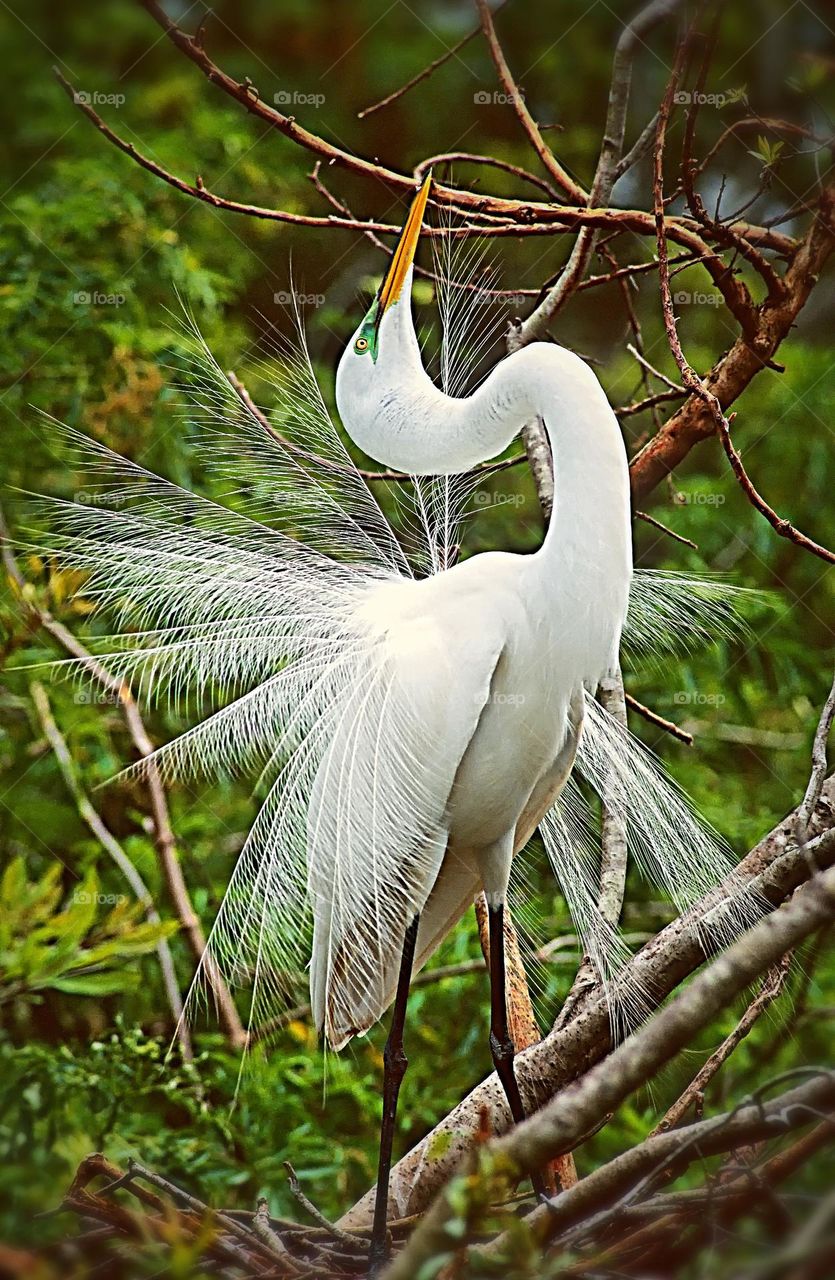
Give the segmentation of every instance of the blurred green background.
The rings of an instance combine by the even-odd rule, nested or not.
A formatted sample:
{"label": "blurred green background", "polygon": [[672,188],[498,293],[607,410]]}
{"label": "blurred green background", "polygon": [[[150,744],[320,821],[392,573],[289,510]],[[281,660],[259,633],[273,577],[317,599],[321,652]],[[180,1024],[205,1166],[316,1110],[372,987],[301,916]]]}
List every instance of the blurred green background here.
{"label": "blurred green background", "polygon": [[[305,319],[311,348],[327,394],[338,355],[383,267],[383,256],[359,234],[282,226],[217,212],[166,187],[108,144],[66,99],[49,72],[55,63],[124,138],[180,175],[236,199],[303,212],[328,212],[309,180],[314,158],[246,116],[174,51],[142,9],[127,2],[57,8],[46,0],[13,0],[4,10],[0,220],[0,471],[10,487],[67,496],[84,492],[84,476],[53,442],[42,409],[196,491],[211,491],[203,450],[174,387],[186,364],[177,294],[190,306],[221,365],[254,382],[265,334],[290,332],[289,281],[310,298]],[[293,1160],[305,1188],[328,1214],[337,1214],[373,1181],[384,1031],[379,1028],[339,1057],[324,1057],[306,1020],[291,1021],[269,1051],[252,1053],[232,1112],[239,1062],[212,1024],[197,1028],[195,1065],[163,1060],[170,1035],[156,957],[117,872],[81,820],[34,712],[25,665],[56,655],[8,590],[3,601],[0,792],[4,876],[0,890],[0,1229],[7,1238],[35,1240],[62,1224],[33,1222],[33,1214],[56,1204],[79,1159],[98,1148],[120,1163],[132,1155],[215,1203],[250,1208],[262,1192],[278,1213],[294,1213],[281,1161]],[[634,531],[642,565],[730,572],[737,582],[773,592],[774,607],[754,612],[752,640],[628,674],[634,695],[697,732],[691,749],[635,722],[706,816],[742,853],[802,796],[816,714],[831,680],[832,571],[775,535],[740,494],[717,444],[706,442],[645,507],[700,547],[693,552],[641,523]],[[509,106],[476,98],[496,88],[487,52],[476,39],[406,98],[361,122],[356,113],[403,82],[473,27],[469,4],[249,0],[218,4],[205,36],[209,52],[240,80],[249,75],[265,99],[291,94],[293,113],[325,137],[406,171],[437,151],[481,151],[536,169]],[[734,431],[748,467],[774,507],[825,545],[835,545],[830,291],[823,281],[778,355],[787,371],[761,373],[739,403]],[[512,2],[496,21],[529,103],[567,167],[587,184],[594,168],[619,17],[605,4]],[[728,101],[702,112],[706,145],[747,108],[818,127],[826,118],[821,73],[828,31],[812,5],[728,5],[710,86]],[[484,973],[416,989],[409,1014],[410,1072],[404,1089],[399,1149],[414,1142],[489,1069]],[[719,1077],[707,1105],[746,1090],[780,1068],[829,1059],[832,960],[797,962],[792,988]],[[205,927],[210,925],[254,810],[245,783],[173,787],[171,809],[187,880]],[[558,319],[553,336],[589,356],[615,405],[642,395],[617,285],[582,293]],[[725,172],[727,210],[764,185],[749,218],[770,216],[808,192],[829,160],[786,147],[766,182],[754,137],[731,143],[703,187],[712,201]],[[48,696],[88,793],[132,758],[120,711],[84,689],[54,683]],[[524,495],[521,503],[484,503],[468,526],[465,554],[488,547],[532,548],[541,528],[528,474],[519,467],[495,480],[491,491]],[[141,788],[122,785],[95,793],[94,801],[171,920]],[[578,1155],[581,1170],[642,1135],[697,1062],[690,1054]],[[537,288],[559,268],[571,245],[559,237],[487,245],[505,288]],[[98,625],[72,578],[25,554],[20,560],[38,600],[81,636]],[[704,370],[734,340],[733,322],[719,307],[698,303],[679,309],[690,362]],[[639,60],[629,121],[633,139],[662,95],[674,40],[671,32],[656,35]],[[399,222],[404,207],[388,193],[330,168],[322,177],[355,212]],[[672,376],[652,273],[634,295],[649,359]],[[543,938],[572,932],[565,908],[535,856],[528,871]],[[639,934],[670,913],[637,878],[630,882],[627,928]],[[542,1017],[552,1016],[574,973],[567,962],[541,972]],[[537,194],[506,174],[459,166],[460,180],[506,194]],[[438,965],[479,955],[471,921],[441,948]],[[616,203],[648,205],[646,164],[616,188]],[[6,516],[17,531],[30,524],[25,497],[5,491]],[[185,721],[160,712],[147,718],[154,739],[164,742]],[[623,261],[648,260],[653,248],[631,236],[614,245]],[[191,955],[178,932],[171,937],[181,985],[191,980]],[[625,421],[630,449],[653,428],[644,414]],[[676,280],[682,290],[713,292],[696,267]],[[431,288],[418,293],[421,323],[437,325]],[[498,304],[496,358],[503,326],[520,306]],[[198,6],[169,7],[192,30]],[[733,1023],[704,1036],[705,1049]]]}

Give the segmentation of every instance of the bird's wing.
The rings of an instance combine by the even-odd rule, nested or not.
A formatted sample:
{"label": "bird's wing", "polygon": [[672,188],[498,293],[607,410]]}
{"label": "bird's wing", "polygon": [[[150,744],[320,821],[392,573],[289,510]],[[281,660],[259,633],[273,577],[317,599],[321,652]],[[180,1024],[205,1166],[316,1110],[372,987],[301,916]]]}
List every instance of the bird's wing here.
{"label": "bird's wing", "polygon": [[[388,1005],[396,978],[406,928],[430,897],[446,852],[448,801],[459,765],[477,728],[504,643],[504,632],[495,610],[475,628],[471,612],[465,622],[463,601],[441,611],[424,609],[386,622],[356,672],[318,769],[308,814],[308,891],[313,907],[314,933],[310,980],[314,1017],[332,1045],[339,1047],[353,1034],[369,1029]],[[424,584],[406,584],[413,591]]]}

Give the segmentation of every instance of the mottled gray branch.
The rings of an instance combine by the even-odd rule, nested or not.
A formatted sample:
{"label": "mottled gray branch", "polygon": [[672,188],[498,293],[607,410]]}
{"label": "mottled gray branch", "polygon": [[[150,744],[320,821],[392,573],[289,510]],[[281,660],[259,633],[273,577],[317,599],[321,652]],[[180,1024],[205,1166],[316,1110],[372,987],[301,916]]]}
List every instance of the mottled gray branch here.
{"label": "mottled gray branch", "polygon": [[[159,924],[161,919],[152,897],[136,867],[107,827],[87,796],[79,780],[66,742],[53,716],[46,690],[40,682],[34,680],[30,687],[31,696],[45,735],[55,756],[60,771],[80,816],[127,882],[150,923]],[[166,938],[160,938],[156,947],[163,983],[171,1014],[184,1057],[190,1061],[193,1055],[188,1028],[183,1017],[183,1004],[170,947]]]}
{"label": "mottled gray branch", "polygon": [[[821,927],[835,919],[835,867],[818,873],[805,889],[757,924],[701,973],[660,1012],[573,1085],[564,1089],[538,1113],[486,1147],[503,1172],[496,1185],[513,1185],[518,1178],[568,1150],[664,1066],[765,969]],[[436,1251],[454,1211],[445,1194],[438,1197],[400,1255],[385,1273],[386,1280],[410,1280]],[[815,855],[827,860],[835,857],[835,831],[829,831],[812,841]]]}
{"label": "mottled gray branch", "polygon": [[[703,927],[706,918],[743,885],[770,906],[777,906],[811,874],[809,859],[795,846],[793,813],[764,838],[737,867],[732,879],[717,886],[683,916],[669,924],[632,958],[624,975],[642,990],[651,991],[658,1005],[704,962]],[[460,1166],[487,1122],[492,1133],[505,1133],[510,1125],[501,1087],[494,1073],[479,1085],[393,1168],[390,1212],[393,1217],[424,1211],[440,1188]],[[574,1016],[516,1059],[516,1072],[527,1111],[535,1111],[609,1054],[612,1048],[611,1011],[605,995],[597,989],[580,999]],[[821,867],[835,860],[835,845],[820,845],[815,837],[835,830],[835,776],[828,778],[809,826],[814,856]],[[369,1191],[340,1222],[351,1229],[369,1225],[374,1195]]]}

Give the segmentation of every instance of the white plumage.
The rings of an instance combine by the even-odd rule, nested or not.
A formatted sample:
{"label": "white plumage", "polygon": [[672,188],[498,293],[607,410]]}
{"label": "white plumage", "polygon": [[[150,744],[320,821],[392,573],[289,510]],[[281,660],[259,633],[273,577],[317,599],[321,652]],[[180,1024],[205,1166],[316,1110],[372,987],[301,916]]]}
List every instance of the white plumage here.
{"label": "white plumage", "polygon": [[[604,979],[613,976],[623,952],[597,908],[594,865],[583,845],[588,806],[569,779],[573,764],[599,790],[616,784],[635,854],[682,908],[729,869],[725,851],[695,819],[650,758],[592,700],[598,682],[617,662],[621,639],[640,653],[676,648],[733,625],[723,584],[652,574],[631,576],[628,475],[618,424],[593,373],[576,355],[539,343],[501,362],[470,398],[454,399],[423,371],[408,300],[411,270],[377,322],[377,358],[352,343],[338,368],[337,397],[344,425],[355,442],[383,464],[415,473],[413,518],[423,537],[418,556],[408,556],[351,459],[328,412],[305,349],[282,357],[273,435],[234,389],[193,330],[198,407],[213,468],[235,481],[234,509],[200,498],[56,424],[97,474],[85,504],[52,502],[53,553],[90,572],[84,589],[126,629],[101,655],[109,670],[132,682],[145,699],[163,694],[177,705],[226,704],[154,755],[166,775],[260,770],[264,798],[209,939],[212,959],[230,980],[253,983],[252,1019],[262,1022],[285,1000],[287,983],[311,957],[310,988],[317,1022],[335,1047],[374,1024],[393,997],[405,928],[420,913],[416,964],[422,965],[481,890],[502,900],[514,854],[539,826],[575,921]],[[458,474],[499,453],[531,415],[543,417],[556,460],[556,508],[542,548],[532,556],[486,553],[449,568],[469,479]],[[448,331],[442,366],[447,388],[459,377]]]}

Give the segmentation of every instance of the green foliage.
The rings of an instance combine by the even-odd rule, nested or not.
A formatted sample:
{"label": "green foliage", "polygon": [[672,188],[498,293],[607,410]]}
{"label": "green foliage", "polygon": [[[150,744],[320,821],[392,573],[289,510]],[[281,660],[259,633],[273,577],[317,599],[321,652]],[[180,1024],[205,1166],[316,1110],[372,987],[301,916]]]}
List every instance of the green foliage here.
{"label": "green foliage", "polygon": [[[142,976],[130,962],[154,950],[159,941],[174,932],[177,924],[140,922],[141,905],[130,902],[125,895],[102,895],[95,871],[91,869],[62,906],[61,864],[53,862],[38,880],[29,881],[24,859],[20,855],[9,862],[0,881],[0,1004],[12,1004],[13,1016],[20,1017],[20,1003],[39,1002],[39,992],[50,990],[72,996],[105,997],[137,990]],[[111,906],[103,915],[101,906]]]}

